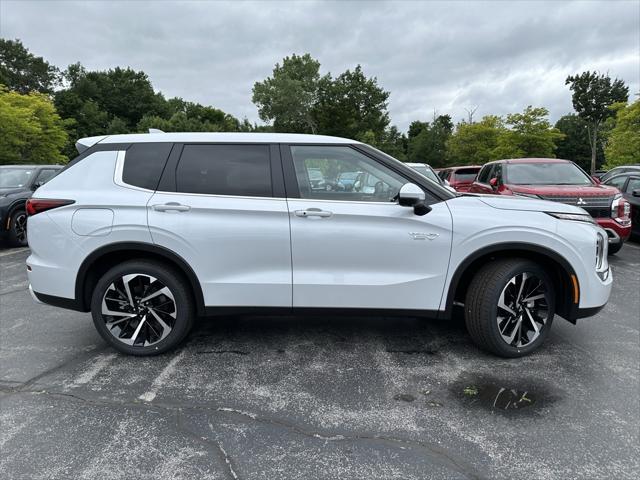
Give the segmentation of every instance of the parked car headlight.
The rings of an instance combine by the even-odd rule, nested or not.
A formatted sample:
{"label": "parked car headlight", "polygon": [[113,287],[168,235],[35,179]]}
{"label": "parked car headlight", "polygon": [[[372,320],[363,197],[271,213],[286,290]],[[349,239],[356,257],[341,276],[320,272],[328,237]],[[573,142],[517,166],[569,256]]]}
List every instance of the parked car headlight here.
{"label": "parked car headlight", "polygon": [[577,221],[589,223],[596,224],[595,220],[588,214],[567,213],[555,212],[544,212],[556,218],[564,220]]}

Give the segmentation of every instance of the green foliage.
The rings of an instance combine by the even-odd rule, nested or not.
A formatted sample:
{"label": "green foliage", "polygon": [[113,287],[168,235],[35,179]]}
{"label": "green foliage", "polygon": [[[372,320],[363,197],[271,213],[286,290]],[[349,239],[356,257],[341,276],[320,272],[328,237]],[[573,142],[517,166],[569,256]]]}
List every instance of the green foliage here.
{"label": "green foliage", "polygon": [[388,130],[389,120],[387,105],[389,94],[378,85],[376,78],[367,78],[359,65],[353,71],[347,70],[335,78],[328,74],[321,77],[319,72],[320,63],[307,54],[301,56],[295,55],[283,59],[282,65],[276,64],[270,77],[254,84],[252,98],[263,121],[272,122],[275,132],[309,133],[342,136],[359,140],[368,139],[374,145],[393,145],[397,148],[397,141],[389,139],[396,134]]}
{"label": "green foliage", "polygon": [[472,123],[463,122],[458,125],[456,130],[447,143],[447,156],[448,164],[453,165],[480,165],[492,160],[496,159],[494,152],[498,145],[498,139],[505,129],[504,124],[501,118],[497,116],[485,116],[480,122]]}
{"label": "green foliage", "polygon": [[272,76],[254,84],[252,100],[258,108],[260,118],[266,122],[273,121],[273,125],[276,132],[306,133],[316,133],[317,127],[313,114],[313,110],[317,102],[320,77],[319,71],[320,63],[307,54],[300,56],[294,54],[290,57],[284,57],[282,65],[276,64],[272,72]]}
{"label": "green foliage", "polygon": [[328,75],[322,78],[319,85],[318,101],[314,109],[314,115],[320,134],[340,136],[361,140],[366,132],[372,132],[375,139],[374,144],[382,143],[386,128],[389,124],[389,116],[387,110],[387,103],[390,94],[379,86],[376,78],[366,78],[359,64],[353,71],[348,70],[343,73],[333,80]]}
{"label": "green foliage", "polygon": [[[556,157],[571,160],[575,162],[587,171],[590,169],[591,157],[591,151],[589,141],[588,128],[586,122],[576,114],[563,115],[556,123],[554,127],[566,136],[557,142]],[[601,142],[598,144],[597,159],[597,166],[601,166],[604,161],[604,154]]]}
{"label": "green foliage", "polygon": [[410,127],[409,131],[408,150],[407,158],[411,162],[427,163],[434,168],[446,166],[447,144],[453,132],[453,124],[450,115],[441,115],[436,118],[431,126],[426,122],[413,122]]}
{"label": "green foliage", "polygon": [[56,93],[56,107],[64,118],[78,118],[88,102],[96,105],[90,108],[92,114],[89,124],[92,129],[91,133],[84,131],[77,131],[82,135],[106,133],[107,126],[113,117],[118,117],[126,124],[128,129],[133,129],[144,115],[162,114],[167,112],[167,103],[161,94],[156,94],[145,72],[137,72],[129,68],[125,69],[119,67],[105,71],[87,72],[79,63],[69,67],[65,73],[65,78],[68,83],[68,88]]}
{"label": "green foliage", "polygon": [[606,120],[615,114],[609,107],[616,103],[627,103],[629,90],[622,80],[617,79],[613,80],[607,75],[586,71],[581,74],[567,77],[565,82],[572,92],[572,100],[573,106],[577,113],[587,123],[589,144],[591,152],[591,173],[595,173],[598,145],[598,140],[601,127]]}
{"label": "green foliage", "polygon": [[565,137],[560,131],[552,127],[547,120],[548,112],[547,108],[535,108],[528,106],[523,113],[508,114],[505,123],[509,127],[501,131],[498,137],[497,145],[492,154],[494,158],[553,158],[556,146],[555,142]]}
{"label": "green foliage", "polygon": [[65,130],[65,124],[57,114],[53,105],[48,96],[35,92],[24,95],[10,90],[0,84],[0,164],[45,164],[64,163],[68,159],[60,152],[67,141],[67,134]]}
{"label": "green foliage", "polygon": [[629,105],[621,104],[617,104],[613,106],[612,110],[616,112],[616,120],[615,125],[609,135],[607,145],[605,149],[606,157],[606,168],[609,169],[617,166],[629,164],[636,164],[640,163],[640,100],[637,100]]}
{"label": "green foliage", "polygon": [[58,69],[52,66],[41,57],[37,57],[30,53],[22,44],[19,40],[8,40],[0,38],[0,83],[11,89],[23,94],[33,91],[44,93],[51,93],[54,87],[59,84],[59,73]]}

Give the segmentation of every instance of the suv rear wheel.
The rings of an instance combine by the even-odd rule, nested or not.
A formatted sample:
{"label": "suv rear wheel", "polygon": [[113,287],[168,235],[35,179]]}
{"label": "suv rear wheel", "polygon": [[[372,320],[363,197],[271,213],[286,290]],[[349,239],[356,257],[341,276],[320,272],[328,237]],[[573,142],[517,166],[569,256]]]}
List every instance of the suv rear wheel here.
{"label": "suv rear wheel", "polygon": [[465,317],[467,328],[473,341],[482,348],[503,357],[520,357],[528,354],[537,349],[545,340],[551,327],[555,310],[554,286],[545,271],[535,263],[522,259],[508,259],[491,262],[480,269],[472,280],[467,292],[465,302]]}
{"label": "suv rear wheel", "polygon": [[129,261],[115,267],[103,275],[97,283],[92,296],[91,310],[94,323],[101,336],[116,349],[127,354],[144,356],[163,353],[175,347],[187,336],[193,324],[194,312],[194,303],[187,283],[177,271],[160,263],[148,261]]}

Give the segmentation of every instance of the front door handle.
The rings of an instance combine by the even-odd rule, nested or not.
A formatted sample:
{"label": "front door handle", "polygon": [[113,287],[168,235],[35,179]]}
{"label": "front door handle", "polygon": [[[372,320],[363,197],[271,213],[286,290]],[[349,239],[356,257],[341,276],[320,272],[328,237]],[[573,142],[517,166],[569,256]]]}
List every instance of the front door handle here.
{"label": "front door handle", "polygon": [[296,216],[301,217],[321,217],[326,218],[332,216],[332,212],[323,210],[316,208],[310,208],[305,210],[297,210],[294,212]]}
{"label": "front door handle", "polygon": [[190,210],[190,206],[184,205],[174,202],[170,202],[163,204],[156,204],[152,206],[153,209],[160,212],[171,211],[184,212]]}

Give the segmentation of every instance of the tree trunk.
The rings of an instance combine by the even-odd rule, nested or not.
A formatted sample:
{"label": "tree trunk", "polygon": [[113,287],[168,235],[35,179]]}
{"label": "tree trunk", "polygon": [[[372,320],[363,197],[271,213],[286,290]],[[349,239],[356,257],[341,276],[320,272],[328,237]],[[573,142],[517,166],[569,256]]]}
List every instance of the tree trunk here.
{"label": "tree trunk", "polygon": [[593,128],[588,128],[588,132],[591,150],[591,162],[590,173],[592,176],[595,175],[596,167],[597,147],[597,143],[598,123],[594,123]]}

